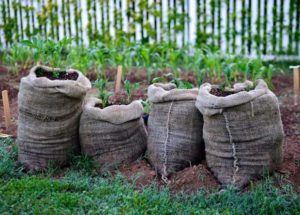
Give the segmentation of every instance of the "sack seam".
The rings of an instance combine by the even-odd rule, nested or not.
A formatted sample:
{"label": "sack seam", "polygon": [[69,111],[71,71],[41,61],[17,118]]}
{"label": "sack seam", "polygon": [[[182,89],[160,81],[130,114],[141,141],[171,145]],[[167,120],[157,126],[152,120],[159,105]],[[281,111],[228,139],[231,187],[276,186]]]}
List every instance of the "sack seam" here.
{"label": "sack seam", "polygon": [[234,169],[232,179],[232,185],[235,185],[236,181],[236,177],[239,170],[238,162],[238,158],[236,154],[236,146],[234,142],[233,143],[233,139],[232,134],[230,130],[229,121],[226,113],[224,112],[223,111],[223,115],[225,119],[226,128],[228,132],[229,137],[229,141],[232,147],[233,164]]}
{"label": "sack seam", "polygon": [[168,161],[167,158],[167,144],[169,137],[169,126],[171,111],[173,104],[174,101],[172,101],[169,108],[167,116],[166,131],[166,139],[164,143],[164,160],[163,169],[162,180],[166,183],[168,183],[167,172],[167,166],[166,166]]}

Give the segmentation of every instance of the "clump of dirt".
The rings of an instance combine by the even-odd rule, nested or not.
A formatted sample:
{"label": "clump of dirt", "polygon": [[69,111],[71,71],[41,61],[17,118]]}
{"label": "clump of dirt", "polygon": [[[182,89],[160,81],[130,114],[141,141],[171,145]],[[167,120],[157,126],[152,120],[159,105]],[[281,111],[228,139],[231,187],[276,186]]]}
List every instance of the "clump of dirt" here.
{"label": "clump of dirt", "polygon": [[286,137],[284,143],[283,148],[284,152],[283,163],[280,170],[278,170],[278,172],[284,175],[288,178],[288,180],[292,182],[296,188],[300,185],[300,135],[296,136],[290,136]]}
{"label": "clump of dirt", "polygon": [[219,188],[219,184],[207,167],[205,164],[198,164],[200,165],[195,165],[191,167],[186,168],[172,175],[171,174],[170,182],[170,186],[171,190],[178,192],[183,191],[188,193],[192,193],[200,189],[201,188],[205,188],[210,190]]}
{"label": "clump of dirt", "polygon": [[[9,98],[13,98],[17,97],[18,91],[17,89],[9,84],[7,83],[9,82],[5,81],[0,80],[0,92],[1,92],[5,90],[9,91],[8,92]],[[1,96],[1,100],[2,102],[2,98]]]}
{"label": "clump of dirt", "polygon": [[104,69],[105,73],[105,77],[110,81],[115,81],[117,73],[117,68],[106,68]]}
{"label": "clump of dirt", "polygon": [[174,193],[182,191],[188,193],[192,193],[197,191],[202,188],[212,189],[216,189],[220,186],[217,181],[210,172],[207,168],[205,164],[201,164],[188,167],[171,175],[167,183],[161,180],[160,176],[151,166],[146,160],[142,159],[127,165],[123,165],[119,170],[128,180],[130,183],[134,183],[136,188],[140,189],[155,182],[158,187],[167,186],[171,189]]}
{"label": "clump of dirt", "polygon": [[225,91],[218,88],[212,88],[210,91],[211,94],[219,97],[225,97],[230,95],[235,94],[235,92]]}
{"label": "clump of dirt", "polygon": [[130,183],[134,183],[135,187],[140,189],[156,181],[157,181],[156,172],[155,172],[147,161],[143,159],[134,162],[130,164],[121,166],[118,171],[119,171],[127,178]]}
{"label": "clump of dirt", "polygon": [[126,74],[125,79],[126,80],[130,81],[130,83],[145,82],[147,82],[147,73],[145,69],[140,69],[134,68],[132,69]]}
{"label": "clump of dirt", "polygon": [[96,74],[95,70],[91,70],[93,71],[88,71],[86,75],[87,78],[92,82],[96,81],[97,79],[97,72]]}
{"label": "clump of dirt", "polygon": [[78,76],[79,76],[77,72],[71,72],[61,71],[57,71],[57,73],[55,73],[52,71],[47,71],[40,68],[35,71],[37,77],[45,77],[51,80],[77,80]]}
{"label": "clump of dirt", "polygon": [[119,90],[121,91],[116,92],[111,96],[109,98],[109,103],[113,105],[127,105],[129,104],[128,100],[128,96],[124,90]]}
{"label": "clump of dirt", "polygon": [[294,105],[292,99],[288,100],[290,101],[285,101],[285,104],[282,104],[280,108],[282,119],[284,131],[286,136],[300,135],[300,131],[299,127],[300,123],[300,105]]}
{"label": "clump of dirt", "polygon": [[181,80],[184,82],[188,81],[190,83],[194,86],[197,86],[197,80],[195,72],[190,72],[186,71],[188,72],[183,72],[181,75]]}
{"label": "clump of dirt", "polygon": [[284,75],[274,75],[272,79],[273,89],[272,89],[274,93],[278,96],[280,96],[287,93],[292,90],[293,82],[292,76]]}

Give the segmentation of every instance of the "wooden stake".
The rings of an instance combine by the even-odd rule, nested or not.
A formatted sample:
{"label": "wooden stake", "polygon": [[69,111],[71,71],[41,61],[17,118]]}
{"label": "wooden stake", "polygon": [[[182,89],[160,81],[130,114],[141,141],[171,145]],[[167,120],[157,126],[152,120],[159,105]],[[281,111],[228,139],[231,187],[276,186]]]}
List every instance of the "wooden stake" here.
{"label": "wooden stake", "polygon": [[118,92],[120,89],[121,85],[122,71],[122,67],[120,64],[118,67],[116,79],[115,88],[115,92]]}
{"label": "wooden stake", "polygon": [[9,103],[8,92],[9,91],[5,90],[3,91],[2,92],[2,97],[3,103],[4,113],[5,123],[6,129],[8,129],[11,123],[11,115]]}
{"label": "wooden stake", "polygon": [[293,69],[293,84],[294,100],[294,104],[297,105],[298,103],[299,96],[300,92],[300,66],[292,66],[289,68]]}

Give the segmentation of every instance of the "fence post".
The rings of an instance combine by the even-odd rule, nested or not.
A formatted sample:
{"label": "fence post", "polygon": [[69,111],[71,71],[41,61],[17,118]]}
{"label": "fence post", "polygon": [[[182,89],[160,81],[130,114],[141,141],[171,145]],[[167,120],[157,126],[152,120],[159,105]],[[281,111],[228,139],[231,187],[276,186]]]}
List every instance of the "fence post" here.
{"label": "fence post", "polygon": [[122,71],[122,67],[120,64],[118,67],[116,79],[115,88],[115,92],[118,92],[120,89],[121,85]]}
{"label": "fence post", "polygon": [[300,65],[296,66],[290,66],[291,69],[293,69],[293,84],[294,100],[294,105],[297,105],[298,103],[299,96],[300,92]]}
{"label": "fence post", "polygon": [[4,112],[5,126],[7,130],[11,124],[11,115],[9,103],[8,92],[9,91],[5,90],[3,92],[2,90],[2,94],[3,106]]}

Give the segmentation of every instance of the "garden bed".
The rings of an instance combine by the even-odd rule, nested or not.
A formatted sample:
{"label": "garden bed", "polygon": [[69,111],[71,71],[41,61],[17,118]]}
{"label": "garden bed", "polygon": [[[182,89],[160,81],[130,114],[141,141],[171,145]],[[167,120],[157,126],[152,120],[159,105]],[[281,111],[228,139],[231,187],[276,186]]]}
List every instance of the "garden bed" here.
{"label": "garden bed", "polygon": [[[279,99],[285,135],[286,135],[284,143],[284,158],[282,168],[276,172],[285,177],[297,188],[300,186],[300,131],[299,127],[300,121],[300,106],[294,106],[291,92],[292,78],[286,75],[275,75],[273,78],[274,91]],[[205,163],[189,167],[172,175],[170,179],[169,187],[176,192],[183,191],[192,192],[197,190],[202,187],[209,188],[216,188],[219,186],[216,180],[208,170]],[[163,184],[159,177],[156,176],[156,172],[154,170],[144,158],[129,165],[122,166],[117,170],[119,171],[139,188],[152,183],[155,181],[159,184]],[[10,129],[5,130],[4,124],[1,119],[0,126],[0,133],[4,133],[12,135],[15,139],[16,135],[17,121],[18,117],[17,108],[17,101],[18,85],[20,78],[27,73],[23,71],[20,76],[14,76],[8,73],[2,66],[0,72],[0,82],[1,90],[7,89],[9,90],[10,102],[13,119],[13,124]],[[141,97],[145,97],[146,85],[141,85],[141,89],[139,91]],[[98,90],[92,89],[89,94],[95,94]],[[1,104],[0,109],[0,115],[3,116],[3,108]],[[113,89],[113,83],[109,83],[109,88]],[[61,173],[61,177],[65,174]]]}

